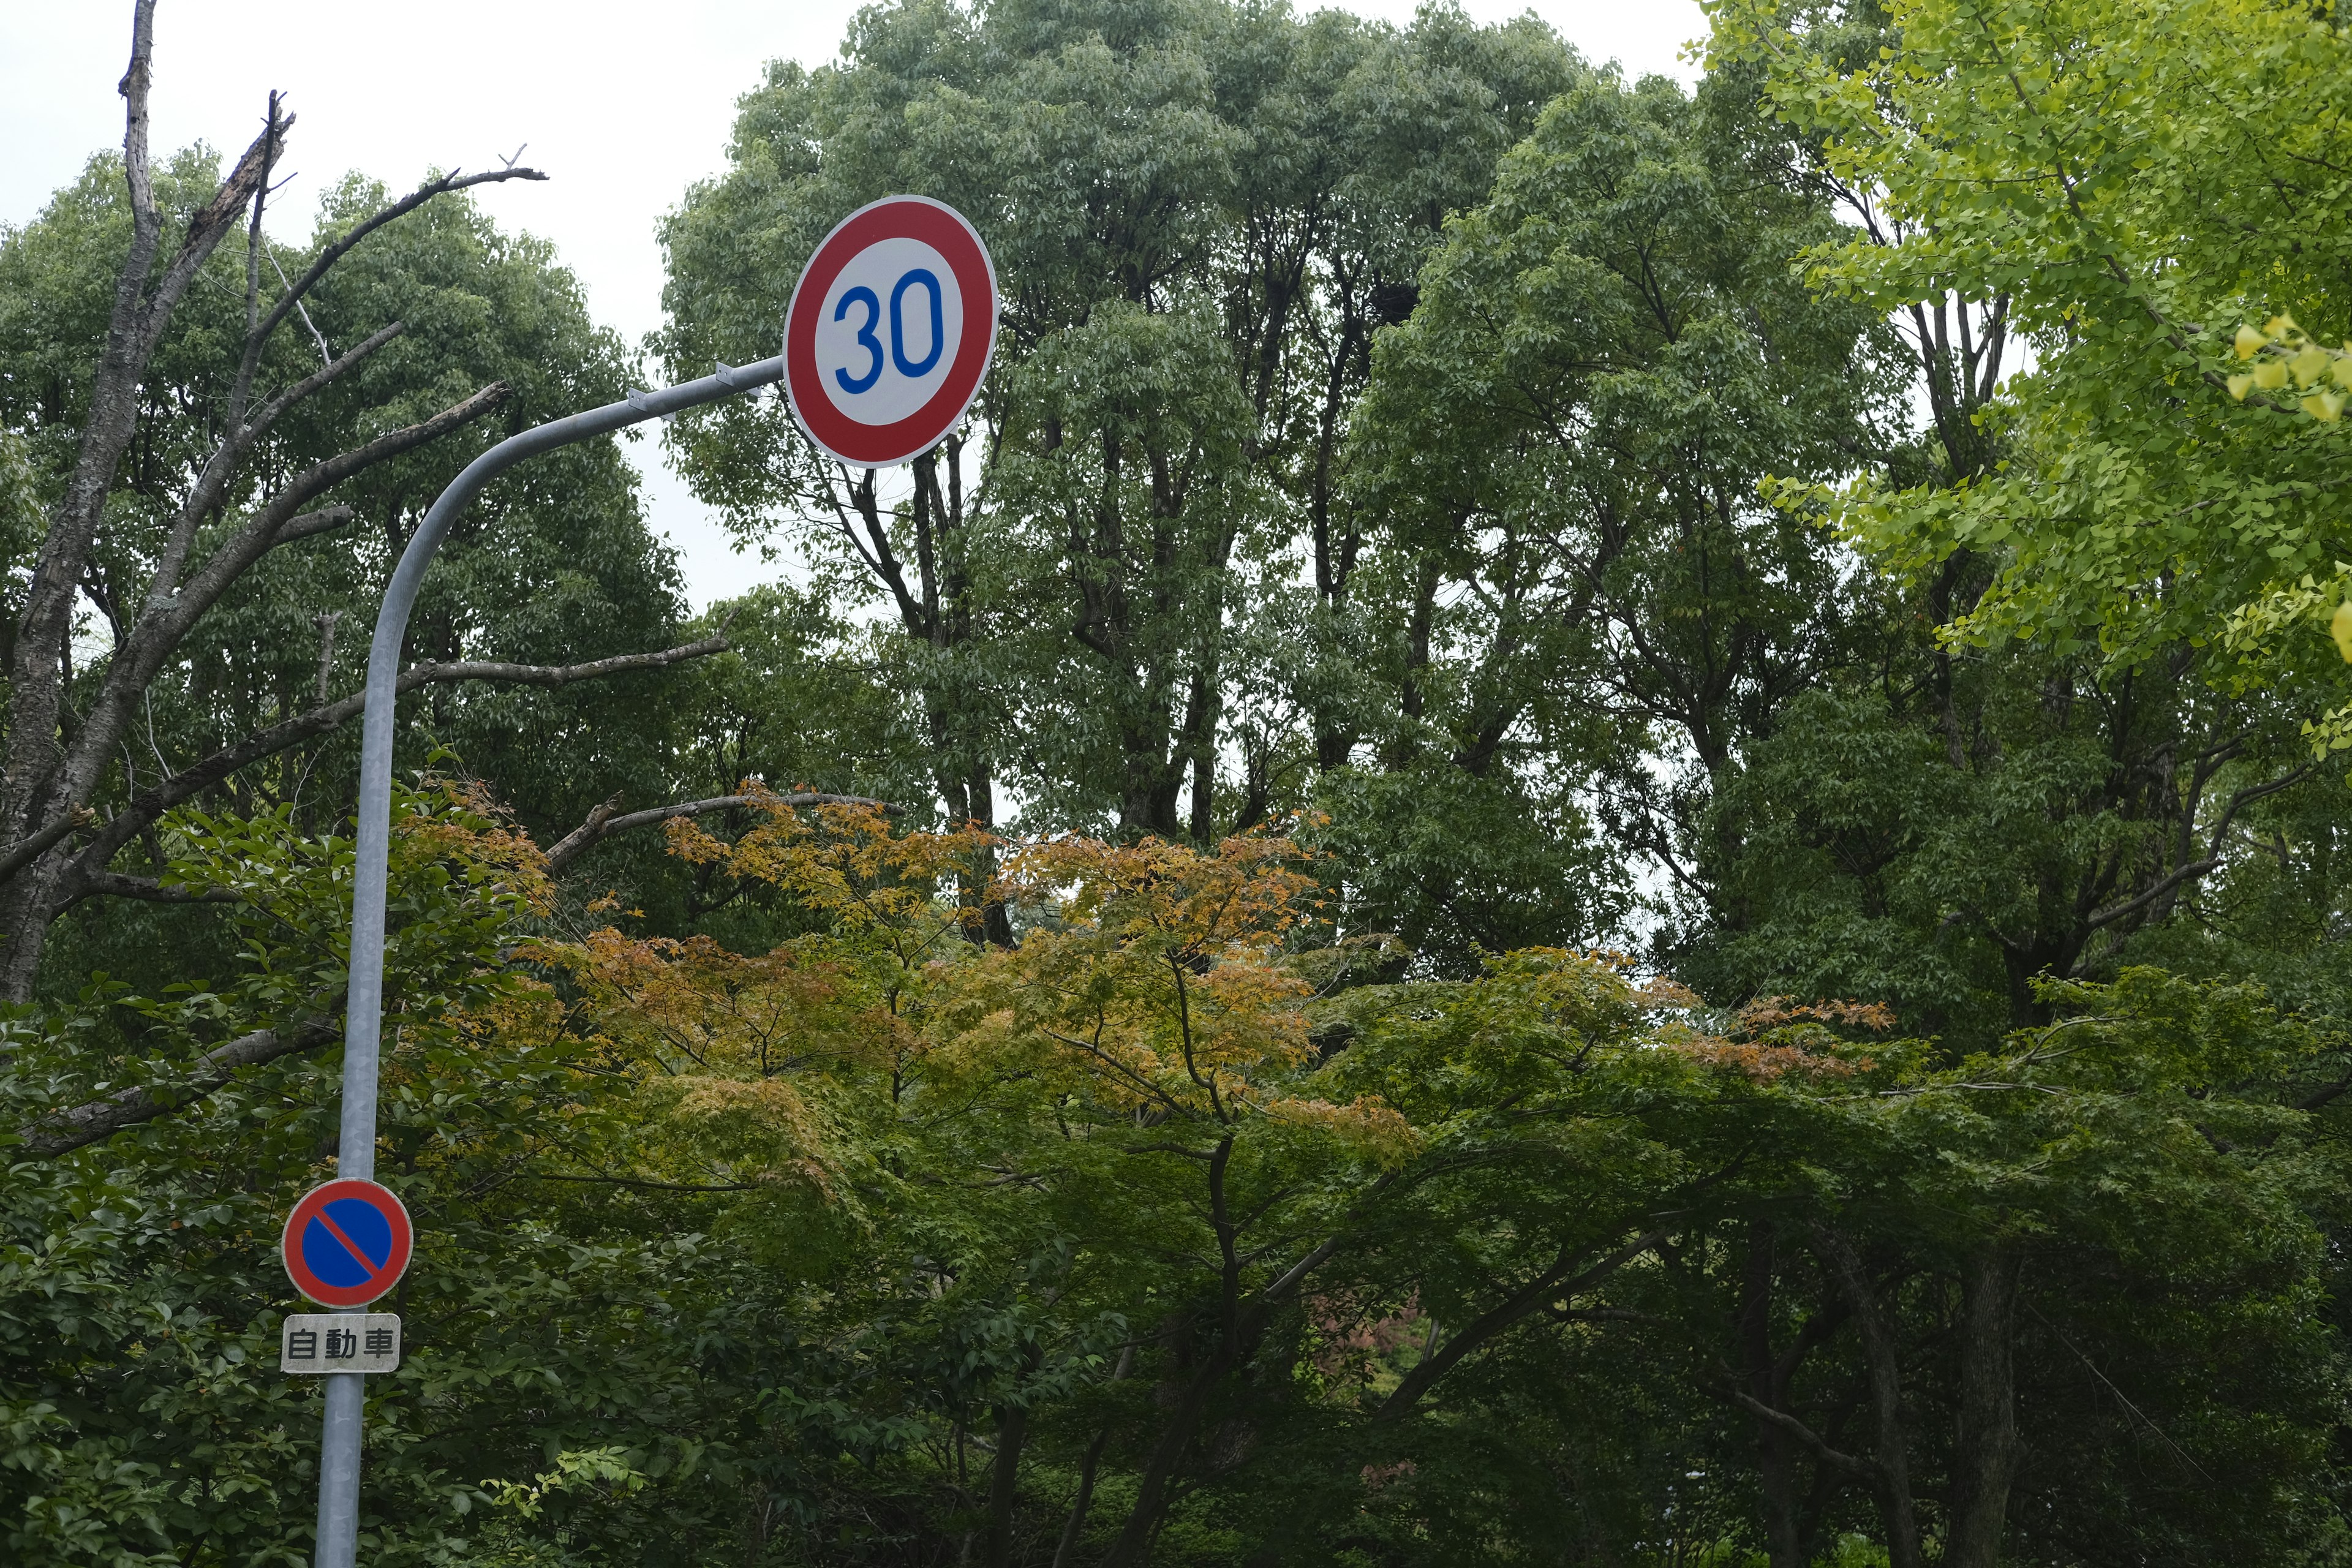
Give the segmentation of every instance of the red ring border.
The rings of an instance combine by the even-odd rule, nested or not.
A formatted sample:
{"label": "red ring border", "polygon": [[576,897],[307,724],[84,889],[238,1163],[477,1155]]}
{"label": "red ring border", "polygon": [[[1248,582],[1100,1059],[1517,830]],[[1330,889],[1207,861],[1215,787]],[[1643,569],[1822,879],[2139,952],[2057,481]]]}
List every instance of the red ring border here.
{"label": "red ring border", "polygon": [[[356,1178],[336,1178],[310,1190],[293,1206],[281,1235],[281,1260],[292,1283],[305,1298],[330,1307],[357,1307],[378,1300],[395,1287],[413,1258],[414,1230],[410,1217],[397,1194],[378,1183]],[[337,1288],[317,1278],[301,1262],[298,1238],[301,1228],[330,1202],[345,1197],[356,1197],[387,1211],[392,1237],[392,1254],[375,1279],[354,1287]]]}
{"label": "red ring border", "polygon": [[[854,467],[882,468],[902,464],[929,448],[961,419],[976,395],[992,356],[1000,305],[992,260],[975,227],[956,210],[932,198],[904,195],[885,197],[857,209],[843,219],[820,243],[797,281],[788,307],[783,349],[786,396],[802,428],[823,452]],[[929,244],[949,261],[964,302],[964,321],[955,365],[934,396],[914,413],[887,426],[864,426],[839,412],[824,395],[814,355],[814,338],[825,293],[847,262],[873,244],[890,237],[911,237]],[[985,321],[978,353],[968,355],[977,325]],[[818,389],[811,399],[800,395],[803,384]],[[985,300],[985,310],[975,312],[971,307],[976,298]]]}

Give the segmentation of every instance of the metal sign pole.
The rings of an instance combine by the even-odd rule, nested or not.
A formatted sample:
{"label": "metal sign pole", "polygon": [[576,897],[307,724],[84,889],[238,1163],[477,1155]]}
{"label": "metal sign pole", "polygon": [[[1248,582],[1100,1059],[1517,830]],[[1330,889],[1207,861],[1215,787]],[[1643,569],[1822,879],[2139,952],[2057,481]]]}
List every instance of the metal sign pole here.
{"label": "metal sign pole", "polygon": [[[543,424],[501,442],[474,460],[437,498],[397,563],[375,625],[366,676],[338,1168],[340,1176],[372,1179],[373,1170],[396,683],[406,624],[429,563],[454,521],[490,479],[526,458],[776,383],[785,374],[780,356],[659,391],[630,394],[626,400]],[[365,1373],[338,1373],[327,1376],[314,1568],[355,1568]]]}

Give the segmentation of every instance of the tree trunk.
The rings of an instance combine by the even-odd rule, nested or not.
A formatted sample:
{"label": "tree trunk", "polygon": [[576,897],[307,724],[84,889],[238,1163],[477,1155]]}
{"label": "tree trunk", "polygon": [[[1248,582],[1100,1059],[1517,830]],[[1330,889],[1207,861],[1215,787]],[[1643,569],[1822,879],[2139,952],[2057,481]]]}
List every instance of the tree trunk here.
{"label": "tree trunk", "polygon": [[1181,1391],[1139,1474],[1136,1501],[1120,1533],[1104,1561],[1103,1568],[1140,1568],[1148,1562],[1168,1500],[1168,1489],[1190,1447],[1217,1385],[1240,1362],[1244,1328],[1241,1289],[1242,1268],[1236,1247],[1238,1229],[1228,1210],[1225,1181],[1234,1146],[1234,1136],[1228,1131],[1210,1159],[1206,1170],[1210,1215],[1217,1235],[1223,1265],[1214,1347]]}
{"label": "tree trunk", "polygon": [[1907,1468],[1907,1433],[1903,1413],[1899,1359],[1894,1333],[1858,1256],[1841,1236],[1822,1226],[1815,1229],[1816,1244],[1853,1309],[1864,1351],[1874,1422],[1874,1458],[1878,1468],[1877,1487],[1891,1568],[1924,1568],[1915,1500]]}
{"label": "tree trunk", "polygon": [[[136,428],[138,385],[151,351],[152,309],[144,294],[160,243],[161,221],[149,180],[148,99],[152,75],[153,0],[139,0],[134,6],[132,56],[119,89],[126,100],[125,173],[131,200],[132,237],[117,281],[108,336],[96,369],[75,469],[55,510],[27,584],[16,634],[5,797],[0,795],[0,837],[14,845],[43,826],[64,703],[64,668],[80,580],[117,468]],[[23,940],[22,898],[10,897],[4,926],[14,945]]]}
{"label": "tree trunk", "polygon": [[1167,1489],[1194,1436],[1215,1385],[1232,1367],[1232,1350],[1220,1334],[1220,1344],[1183,1387],[1140,1471],[1136,1501],[1121,1531],[1103,1561],[1102,1568],[1140,1568],[1150,1561],[1150,1549],[1167,1499]]}
{"label": "tree trunk", "polygon": [[1996,1568],[2004,1532],[2006,1508],[2021,1448],[2015,1425],[2012,1318],[2021,1265],[2020,1249],[2013,1240],[1998,1240],[1969,1261],[1964,1275],[1958,1350],[1956,1413],[1948,1541],[1943,1558],[1946,1568]]}
{"label": "tree trunk", "polygon": [[[1741,1330],[1752,1398],[1774,1409],[1783,1409],[1783,1397],[1769,1335],[1775,1261],[1773,1231],[1769,1223],[1759,1221],[1749,1227]],[[1771,1568],[1806,1568],[1794,1487],[1794,1460],[1790,1436],[1782,1428],[1759,1417],[1757,1421],[1760,1487],[1766,1510],[1767,1549]]]}
{"label": "tree trunk", "polygon": [[1077,1493],[1056,1549],[1051,1568],[1066,1568],[1082,1536],[1089,1510],[1098,1465],[1110,1436],[1108,1427],[1104,1427],[1087,1447],[1082,1465]]}
{"label": "tree trunk", "polygon": [[992,1472],[985,1557],[988,1568],[1011,1568],[1013,1515],[1016,1501],[1019,1463],[1025,1437],[1029,1412],[1023,1406],[1004,1406],[997,1409],[997,1450]]}

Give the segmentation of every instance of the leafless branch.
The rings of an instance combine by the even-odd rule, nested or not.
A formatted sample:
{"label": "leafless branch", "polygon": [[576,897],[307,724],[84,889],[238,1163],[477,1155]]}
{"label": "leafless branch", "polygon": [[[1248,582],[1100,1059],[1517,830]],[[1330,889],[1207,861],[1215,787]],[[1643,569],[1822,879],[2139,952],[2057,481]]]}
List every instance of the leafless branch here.
{"label": "leafless branch", "polygon": [[56,821],[0,854],[0,876],[4,876],[36,858],[77,829],[88,826],[96,820],[95,813],[86,806],[77,806],[67,812]]}
{"label": "leafless branch", "polygon": [[[120,88],[126,101],[125,172],[132,212],[132,238],[118,274],[107,336],[94,372],[75,466],[53,513],[24,595],[14,652],[5,791],[0,791],[0,833],[26,836],[88,800],[87,780],[60,784],[57,747],[61,725],[71,725],[62,692],[74,614],[108,496],[139,424],[139,389],[159,339],[185,289],[262,180],[289,121],[268,124],[210,199],[191,217],[179,252],[150,289],[161,231],[150,169],[149,108],[153,38],[153,0],[136,0],[131,59]],[[116,734],[100,733],[91,750],[100,769],[115,749]],[[11,968],[22,968],[19,954],[32,951],[21,931],[12,932]]]}
{"label": "leafless branch", "polygon": [[1828,1466],[1875,1488],[1883,1487],[1886,1479],[1879,1465],[1834,1448],[1795,1416],[1756,1399],[1737,1388],[1730,1391],[1732,1400],[1754,1415],[1795,1438]]}
{"label": "leafless branch", "polygon": [[336,628],[342,616],[342,611],[326,611],[314,616],[313,624],[320,632],[320,650],[315,689],[315,701],[322,704],[328,700],[332,668]]}
{"label": "leafless branch", "polygon": [[[311,334],[320,353],[322,364],[331,363],[334,358],[328,342],[309,315],[306,307],[297,300],[297,312],[304,326]],[[272,267],[283,287],[290,290],[291,285],[275,254],[274,249],[265,244]]]}
{"label": "leafless branch", "polygon": [[274,89],[268,94],[265,125],[266,147],[262,165],[251,193],[246,272],[246,349],[228,398],[226,423],[233,437],[244,424],[254,378],[260,362],[260,342],[258,335],[260,281],[259,258],[264,241],[263,227],[271,174],[283,144],[283,126],[279,117],[280,94]]}
{"label": "leafless branch", "polygon": [[299,279],[293,284],[263,323],[259,333],[265,340],[340,259],[371,234],[438,195],[482,184],[515,179],[542,182],[550,177],[543,173],[528,167],[498,170],[461,176],[456,171],[425,183],[410,195],[361,221],[343,236],[325,247]]}
{"label": "leafless branch", "polygon": [[621,655],[577,665],[558,667],[482,660],[419,664],[401,676],[401,690],[429,681],[481,679],[554,688],[633,671],[655,668],[725,651],[730,645],[724,637],[715,636],[687,645],[646,653]]}
{"label": "leafless branch", "polygon": [[[72,902],[89,891],[88,878],[104,870],[114,855],[143,828],[171,808],[216,784],[242,767],[327,732],[365,710],[366,700],[363,690],[320,706],[243,739],[159,783],[121,809],[78,858],[67,879],[65,902]],[[494,661],[462,661],[420,664],[400,674],[394,689],[400,694],[427,684],[482,680],[554,687],[638,670],[661,668],[679,661],[720,651],[728,646],[723,638],[712,637],[676,647],[562,667],[531,666]]]}
{"label": "leafless branch", "polygon": [[2222,864],[2221,848],[2239,813],[2248,805],[2292,786],[2313,771],[2310,764],[2303,764],[2280,776],[2234,792],[2213,829],[2210,850],[2205,858],[2177,867],[2147,889],[2126,900],[2087,916],[2084,928],[2094,931],[2143,910],[2187,882],[2205,876]]}
{"label": "leafless branch", "polygon": [[1580,1252],[1572,1244],[1563,1247],[1552,1266],[1445,1341],[1436,1353],[1417,1364],[1376,1411],[1374,1419],[1384,1423],[1406,1415],[1447,1371],[1486,1342],[1555,1299],[1569,1298],[1589,1289],[1664,1240],[1668,1232],[1662,1226],[1640,1236],[1578,1272],[1570,1274]]}
{"label": "leafless branch", "polygon": [[489,413],[508,401],[513,394],[508,383],[494,383],[421,422],[385,433],[372,441],[325,460],[289,480],[233,538],[220,548],[158,614],[163,617],[163,637],[172,647],[254,562],[280,541],[280,533],[306,503],[342,481],[388,459],[425,445]]}
{"label": "leafless branch", "polygon": [[[55,847],[106,774],[148,686],[174,658],[192,626],[274,545],[335,527],[347,519],[333,509],[298,516],[332,487],[379,462],[436,439],[506,400],[505,386],[489,387],[429,420],[384,436],[298,474],[227,534],[199,570],[186,571],[208,521],[218,517],[235,475],[273,420],[373,353],[402,330],[395,322],[337,358],[303,302],[335,265],[372,234],[440,195],[490,183],[546,178],[522,167],[441,175],[351,226],[289,282],[262,228],[275,170],[295,121],[272,92],[264,128],[208,198],[186,219],[175,254],[159,267],[164,227],[152,177],[150,106],[154,49],[154,0],[134,0],[131,60],[119,89],[126,103],[123,156],[132,233],[115,276],[110,321],[93,372],[77,455],[25,589],[7,677],[10,712],[0,773],[0,841],[47,847],[0,865],[0,992],[21,997],[29,987],[49,920],[78,894],[60,878],[104,870],[105,861]],[[119,640],[95,702],[79,714],[66,704],[73,626],[110,499],[141,424],[141,384],[186,291],[240,219],[247,229],[242,343],[223,407],[224,428],[164,536],[141,606],[105,605]],[[249,413],[265,347],[290,314],[299,311],[321,349],[321,367]],[[284,291],[272,302],[263,300],[263,252]],[[127,826],[134,834],[152,820],[132,814]]]}
{"label": "leafless branch", "polygon": [[156,879],[101,870],[85,874],[81,890],[88,895],[122,897],[149,902],[170,903],[234,903],[241,901],[241,896],[232,890],[215,888],[195,889],[162,882]]}
{"label": "leafless branch", "polygon": [[[276,545],[302,502],[373,464],[421,446],[499,405],[510,394],[506,383],[497,383],[421,423],[396,430],[319,465],[290,481],[169,601],[144,610],[110,663],[108,677],[66,756],[58,796],[63,803],[85,800],[148,686],[202,615],[266,552]],[[83,871],[99,869],[139,826],[152,820],[135,802],[98,840],[111,846],[94,862],[87,852],[75,862]],[[427,666],[402,677],[404,682],[455,679],[536,679],[549,684],[549,672],[509,677],[502,671],[526,667],[488,667],[465,675],[423,672],[442,668]],[[215,755],[212,762],[240,755],[229,769],[284,747],[281,743],[246,754],[243,745]],[[262,734],[295,731],[297,740],[341,720],[301,730],[313,712]],[[202,763],[149,792],[168,794],[207,766]],[[226,775],[211,775],[173,796],[161,810]],[[30,857],[12,862],[0,856],[0,880],[31,862]],[[595,668],[601,673],[625,667],[608,659]],[[40,765],[53,769],[53,748]],[[638,656],[667,663],[666,656]],[[311,514],[322,528],[324,514]]]}
{"label": "leafless branch", "polygon": [[250,421],[244,420],[241,409],[223,440],[211,455],[173,521],[149,585],[145,604],[150,610],[168,605],[178,587],[182,571],[201,523],[220,500],[241,461],[287,409],[331,384],[404,331],[404,324],[395,321],[378,331],[337,361],[332,361],[268,401]]}
{"label": "leafless branch", "polygon": [[351,521],[356,514],[351,506],[339,504],[293,517],[279,531],[276,542],[280,545],[299,540],[335,531]]}

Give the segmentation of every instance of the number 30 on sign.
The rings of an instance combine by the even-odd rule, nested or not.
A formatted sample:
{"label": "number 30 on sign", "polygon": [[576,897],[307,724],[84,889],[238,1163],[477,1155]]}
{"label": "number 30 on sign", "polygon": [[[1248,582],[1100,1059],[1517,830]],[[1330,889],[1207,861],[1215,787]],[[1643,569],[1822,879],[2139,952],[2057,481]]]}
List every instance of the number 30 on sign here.
{"label": "number 30 on sign", "polygon": [[786,394],[803,429],[822,450],[851,466],[870,468],[895,466],[927,451],[956,426],[976,395],[992,353],[999,304],[992,262],[973,226],[952,209],[923,196],[892,196],[861,208],[842,221],[818,247],[796,285],[787,314],[784,349]]}

